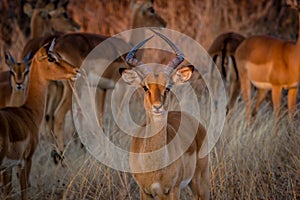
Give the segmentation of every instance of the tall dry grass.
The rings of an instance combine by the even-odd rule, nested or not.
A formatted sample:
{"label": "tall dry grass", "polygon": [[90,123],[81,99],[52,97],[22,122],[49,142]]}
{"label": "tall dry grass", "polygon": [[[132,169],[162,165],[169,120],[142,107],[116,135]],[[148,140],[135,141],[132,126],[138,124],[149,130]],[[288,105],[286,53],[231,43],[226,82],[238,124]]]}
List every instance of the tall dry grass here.
{"label": "tall dry grass", "polygon": [[[210,154],[210,179],[211,199],[291,199],[296,200],[300,198],[300,152],[299,117],[290,124],[284,107],[278,137],[274,136],[274,122],[272,108],[269,104],[264,103],[252,125],[248,128],[244,118],[244,102],[240,100],[235,106],[228,116],[220,139]],[[69,134],[64,154],[65,158],[64,166],[54,164],[50,156],[50,146],[47,135],[41,135],[39,146],[34,156],[33,168],[30,179],[31,185],[29,192],[30,199],[89,199],[93,200],[100,199],[139,199],[138,187],[130,174],[117,171],[102,164],[94,158],[83,148],[76,141],[71,135],[75,131],[66,126]],[[203,86],[196,86],[199,96],[200,107],[205,108],[209,104],[207,91],[203,90]],[[118,140],[118,128],[111,122],[107,124],[106,130],[110,130],[111,140]],[[16,176],[14,176],[14,191],[12,195],[13,199],[21,198]],[[181,194],[181,199],[186,200],[192,199],[192,191],[186,187]],[[208,120],[210,110],[206,110],[203,114],[203,121]],[[125,138],[122,142],[126,143],[130,142],[130,138]]]}
{"label": "tall dry grass", "polygon": [[211,190],[213,199],[300,199],[300,151],[299,118],[292,123],[288,122],[287,116],[282,116],[278,136],[275,136],[274,119],[271,107],[270,105],[266,105],[260,110],[255,122],[248,128],[244,118],[244,102],[239,102],[234,108],[231,114],[226,121],[222,136],[211,154]]}

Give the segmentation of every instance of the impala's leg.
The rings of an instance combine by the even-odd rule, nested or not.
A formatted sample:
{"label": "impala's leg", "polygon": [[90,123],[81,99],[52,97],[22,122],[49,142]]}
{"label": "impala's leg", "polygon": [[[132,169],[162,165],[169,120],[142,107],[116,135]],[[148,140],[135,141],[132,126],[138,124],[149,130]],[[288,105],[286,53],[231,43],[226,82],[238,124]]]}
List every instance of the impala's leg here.
{"label": "impala's leg", "polygon": [[238,97],[240,93],[240,87],[239,78],[237,70],[236,63],[234,56],[233,57],[232,55],[228,57],[231,59],[232,63],[229,67],[230,67],[230,80],[229,78],[230,84],[230,92],[229,103],[227,105],[227,113],[231,110],[236,102]]}
{"label": "impala's leg", "polygon": [[241,77],[241,89],[244,101],[245,101],[246,107],[245,116],[246,114],[246,119],[248,123],[248,125],[250,125],[251,119],[251,114],[250,116],[251,108],[251,84],[249,80],[248,81],[247,77]]}
{"label": "impala's leg", "polygon": [[98,120],[102,128],[103,128],[104,111],[105,107],[104,108],[105,104],[105,100],[106,92],[104,89],[97,88],[96,93],[96,97],[95,97],[97,113]]}
{"label": "impala's leg", "polygon": [[273,106],[275,114],[276,120],[278,120],[279,119],[280,109],[281,92],[282,88],[279,86],[273,86],[272,89],[272,96]]}
{"label": "impala's leg", "polygon": [[153,200],[152,196],[151,196],[147,194],[140,188],[139,192],[140,190],[140,200]]}
{"label": "impala's leg", "polygon": [[57,85],[55,81],[49,81],[47,92],[47,98],[46,103],[47,101],[45,115],[45,120],[50,136],[50,141],[52,145],[56,144],[56,140],[55,136],[53,132],[53,125],[54,109],[56,106],[55,101],[57,94]]}
{"label": "impala's leg", "polygon": [[298,91],[298,87],[294,88],[289,89],[288,94],[288,102],[289,116],[289,120],[292,120],[294,117],[296,105],[297,95]]}
{"label": "impala's leg", "polygon": [[197,160],[197,164],[196,166],[195,173],[190,184],[190,186],[194,195],[194,199],[197,200],[208,200],[210,195],[209,186],[209,168],[208,163],[209,165],[209,159],[207,155],[206,157]]}
{"label": "impala's leg", "polygon": [[229,80],[231,81],[230,86],[231,84],[230,88],[230,92],[229,101],[227,105],[227,113],[232,109],[238,98],[240,93],[240,82],[239,84],[238,80]]}
{"label": "impala's leg", "polygon": [[223,77],[226,78],[228,74],[227,73],[226,67],[228,70],[228,57],[226,55],[226,49],[222,49],[221,60],[221,72]]}
{"label": "impala's leg", "polygon": [[170,193],[169,196],[170,197],[166,199],[175,200],[179,200],[180,196],[180,188],[176,188],[178,187],[174,188],[173,189]]}
{"label": "impala's leg", "polygon": [[13,168],[9,167],[5,169],[3,173],[3,179],[4,193],[5,197],[8,197],[6,196],[11,195],[12,187],[12,169]]}
{"label": "impala's leg", "polygon": [[257,100],[255,106],[255,108],[252,114],[252,116],[256,116],[257,113],[260,105],[265,98],[267,94],[268,90],[264,89],[258,89]]}
{"label": "impala's leg", "polygon": [[27,188],[29,185],[29,177],[32,163],[32,159],[30,158],[29,158],[25,160],[24,167],[21,169],[19,170],[21,171],[20,176],[20,183],[22,196],[22,200],[28,199],[27,198]]}
{"label": "impala's leg", "polygon": [[240,93],[240,85],[237,81],[236,83],[230,83],[232,84],[230,97],[229,98],[229,102],[227,106],[227,115],[228,113],[231,109],[232,109],[238,98]]}
{"label": "impala's leg", "polygon": [[55,136],[56,136],[58,145],[58,148],[60,152],[55,152],[58,154],[53,155],[54,161],[56,163],[58,163],[58,161],[63,159],[62,155],[64,148],[64,129],[66,113],[71,109],[72,97],[72,91],[67,81],[63,81],[64,85],[64,91],[61,100],[58,105],[54,113],[54,128],[53,128]]}
{"label": "impala's leg", "polygon": [[280,105],[281,95],[282,87],[280,86],[272,86],[272,96],[273,106],[275,114],[275,132],[276,136],[278,132],[278,125],[280,114]]}
{"label": "impala's leg", "polygon": [[47,123],[49,130],[53,129],[52,128],[53,118],[53,112],[55,97],[57,94],[57,86],[55,81],[49,81],[47,92],[47,103],[45,115],[45,119]]}

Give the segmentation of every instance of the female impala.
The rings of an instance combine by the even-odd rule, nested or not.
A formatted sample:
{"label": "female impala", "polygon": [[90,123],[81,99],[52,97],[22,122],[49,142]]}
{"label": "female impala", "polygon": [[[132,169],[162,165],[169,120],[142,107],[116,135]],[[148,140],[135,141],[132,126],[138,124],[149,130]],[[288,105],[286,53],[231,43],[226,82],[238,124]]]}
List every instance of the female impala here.
{"label": "female impala", "polygon": [[[55,51],[59,53],[65,60],[76,66],[81,66],[81,64],[88,54],[100,43],[109,38],[108,36],[85,33],[69,33],[59,37],[56,41]],[[59,99],[58,104],[49,102],[49,106],[53,105],[53,109],[49,108],[52,112],[47,113],[47,122],[51,128],[53,133],[57,139],[58,147],[57,149],[53,149],[52,153],[55,164],[62,157],[62,153],[64,150],[64,129],[66,113],[71,110],[72,96],[72,89],[67,81],[63,81],[63,84],[59,85],[58,91],[64,91],[61,93],[56,93],[50,94],[53,98],[51,99]],[[155,27],[165,27],[166,23],[159,14],[156,13],[153,7],[153,0],[146,0],[142,2],[134,0],[130,3],[133,10],[132,21],[132,28],[136,28],[148,26]],[[105,96],[107,97],[114,85],[120,77],[118,70],[121,61],[123,65],[123,60],[120,59],[107,68],[102,78],[107,78],[106,84],[100,86],[106,91],[97,92],[97,98],[98,100],[97,105],[101,114],[104,108],[104,102]],[[27,53],[32,47],[36,48],[37,42],[42,42],[50,38],[41,38],[40,41],[34,40],[26,45],[22,55],[26,55]],[[111,44],[116,49],[120,48],[120,46],[125,47],[132,46],[123,40],[117,40],[119,41]],[[143,35],[131,35],[130,42],[135,42],[136,39],[143,37]],[[100,68],[104,66],[96,66]]]}
{"label": "female impala", "polygon": [[30,170],[31,169],[32,157],[37,146],[39,137],[38,134],[40,124],[43,118],[45,106],[45,97],[49,80],[70,79],[76,78],[78,74],[78,69],[60,59],[59,55],[57,55],[52,51],[54,44],[54,40],[50,46],[48,45],[41,47],[32,60],[32,63],[30,73],[31,74],[28,87],[28,94],[24,104],[20,107],[8,107],[0,109],[0,166],[4,171],[3,175],[4,193],[7,196],[11,191],[11,178],[12,172],[11,167],[15,165],[19,165],[20,175],[20,183],[22,194],[22,199],[27,199],[26,189],[28,185]]}
{"label": "female impala", "polygon": [[10,100],[7,102],[2,101],[0,105],[1,107],[10,106],[19,106],[23,104],[24,102],[25,96],[26,94],[29,76],[30,64],[31,64],[30,59],[30,53],[28,53],[25,57],[23,62],[17,63],[9,52],[6,52],[5,56],[5,60],[6,64],[9,68],[9,72],[0,72],[1,76],[6,76],[6,79],[9,79],[9,81],[1,81],[1,83],[5,92],[5,97]]}
{"label": "female impala", "polygon": [[[240,93],[240,82],[239,78],[236,64],[236,60],[234,54],[237,48],[240,44],[245,38],[245,37],[237,33],[233,32],[228,32],[219,35],[212,43],[208,50],[209,55],[210,55],[217,66],[219,71],[221,72],[222,78],[226,87],[226,91],[228,98],[227,109],[227,113],[232,109]],[[218,57],[221,61],[221,63],[217,63]],[[228,62],[231,58],[232,63]],[[212,66],[212,70],[215,68]]]}
{"label": "female impala", "polygon": [[[190,183],[194,195],[194,199],[209,199],[208,155],[200,160],[198,153],[206,135],[206,129],[195,120],[192,116],[185,112],[175,111],[168,111],[169,91],[172,85],[180,84],[189,80],[193,72],[193,66],[184,67],[177,69],[180,63],[184,60],[184,56],[180,49],[161,33],[154,32],[168,43],[176,53],[176,57],[165,67],[158,66],[151,68],[144,65],[133,57],[136,51],[151,38],[146,39],[135,46],[126,57],[126,60],[130,65],[137,66],[132,69],[119,69],[123,79],[126,83],[139,86],[145,90],[144,99],[144,107],[146,111],[146,127],[144,127],[136,134],[146,138],[133,137],[130,147],[131,152],[137,154],[137,157],[130,153],[130,167],[134,173],[133,176],[140,188],[140,199],[179,199],[181,189]],[[166,145],[171,143],[176,137],[180,137],[180,143],[189,137],[191,142],[178,158],[166,166],[158,169],[142,171],[146,168],[151,169],[161,162],[167,162],[167,157],[170,157],[172,153],[180,148],[182,144],[178,144],[167,149]],[[138,157],[150,152],[154,152],[164,148],[166,149],[163,155],[159,155],[159,160],[155,160],[148,157]]]}
{"label": "female impala", "polygon": [[52,3],[47,4],[45,7],[41,8],[32,8],[31,4],[30,3],[26,3],[23,8],[24,13],[25,13],[31,18],[30,23],[31,36],[29,37],[32,39],[44,36],[47,36],[63,32],[68,32],[79,31],[80,27],[67,13],[66,8],[65,8],[69,2],[67,1],[62,5],[57,5],[58,7]]}
{"label": "female impala", "polygon": [[[280,102],[282,89],[288,89],[288,106],[290,117],[292,120],[295,110],[297,92],[300,79],[300,62],[299,58],[300,54],[300,26],[299,29],[298,41],[295,43],[285,41],[267,36],[253,36],[244,40],[238,48],[236,52],[237,65],[240,78],[243,97],[246,103],[246,115],[248,123],[250,122],[251,96],[251,83],[258,88],[258,95],[254,113],[258,110],[259,105],[264,98],[268,90],[272,90],[272,99],[276,120],[277,122],[279,118]],[[293,5],[293,6],[299,9],[299,5]],[[300,20],[300,13],[298,12],[299,22]]]}
{"label": "female impala", "polygon": [[[79,25],[75,23],[73,19],[68,16],[64,7],[68,5],[66,0],[63,5],[59,5],[56,9],[54,4],[50,3],[43,8],[35,8],[33,9],[29,3],[26,3],[24,7],[24,12],[31,17],[31,40],[27,43],[30,44],[35,43],[35,45],[26,45],[23,51],[22,57],[23,61],[20,63],[15,61],[8,51],[5,55],[5,60],[10,72],[6,71],[0,72],[0,108],[7,106],[19,106],[24,103],[25,95],[27,88],[28,78],[28,74],[30,66],[30,61],[33,56],[38,49],[45,44],[52,41],[53,38],[62,35],[61,31],[62,32],[67,32],[79,30]],[[46,37],[41,37],[45,35],[50,35],[52,36]],[[59,34],[53,35],[52,34],[56,33],[59,32]]]}

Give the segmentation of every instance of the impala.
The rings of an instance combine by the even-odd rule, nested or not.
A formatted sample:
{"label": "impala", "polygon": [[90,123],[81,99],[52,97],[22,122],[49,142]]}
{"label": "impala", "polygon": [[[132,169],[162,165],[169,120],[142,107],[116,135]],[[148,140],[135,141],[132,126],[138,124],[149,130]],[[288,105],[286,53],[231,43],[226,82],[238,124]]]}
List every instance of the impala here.
{"label": "impala", "polygon": [[[55,51],[59,53],[64,60],[66,60],[75,66],[80,66],[87,55],[99,44],[109,37],[105,36],[86,33],[70,33],[63,35],[56,40]],[[58,87],[63,87],[63,89],[56,88],[64,93],[56,94],[54,92],[55,97],[51,97],[54,99],[60,98],[60,99],[58,104],[51,103],[48,105],[53,105],[55,109],[49,108],[53,113],[47,113],[48,124],[51,124],[53,133],[57,139],[58,146],[58,150],[54,149],[52,153],[55,163],[57,163],[57,159],[62,157],[59,152],[63,152],[64,146],[64,138],[63,140],[64,133],[65,117],[67,112],[71,110],[72,94],[72,90],[69,83],[64,80],[62,85],[58,85]],[[155,11],[153,7],[153,1],[147,0],[142,3],[141,2],[131,1],[131,7],[133,10],[133,15],[132,28],[145,27],[143,26],[165,27],[166,23]],[[120,77],[118,73],[118,68],[123,61],[120,59],[107,68],[107,69],[103,75],[103,77],[109,80],[103,82],[106,84],[99,86],[105,90],[100,92],[96,95],[98,99],[103,99],[96,103],[102,115],[104,108],[104,99],[106,98],[108,90],[113,88],[114,84]],[[118,40],[120,44],[116,43],[113,44],[117,50],[120,45],[124,47],[130,45],[123,40]],[[26,51],[22,51],[25,56],[30,49],[30,46],[36,47],[34,40],[25,47]],[[137,38],[144,37],[142,36],[131,35],[130,42],[134,43]],[[49,40],[49,37],[41,39],[39,41]]]}
{"label": "impala", "polygon": [[[267,36],[253,36],[248,38],[243,41],[236,51],[236,57],[238,70],[241,82],[241,89],[244,100],[246,104],[246,116],[248,123],[250,123],[251,117],[251,82],[258,90],[257,101],[255,106],[254,115],[257,111],[260,104],[266,95],[267,91],[272,90],[272,99],[276,122],[279,121],[281,93],[282,89],[288,89],[288,107],[290,120],[294,116],[298,86],[300,79],[300,61],[298,57],[300,55],[300,33],[298,39],[296,43],[282,40]],[[291,4],[291,5],[299,10],[299,5]],[[298,11],[299,20],[300,19],[300,15]]]}
{"label": "impala", "polygon": [[[15,62],[13,58],[8,51],[5,55],[5,59],[6,63],[9,68],[9,71],[0,72],[0,87],[1,91],[0,96],[0,107],[10,106],[19,106],[24,102],[28,79],[28,74],[30,66],[30,60],[40,47],[47,43],[52,41],[53,38],[63,34],[55,32],[68,32],[77,30],[80,28],[68,15],[64,7],[66,6],[68,2],[64,2],[64,3],[56,8],[55,9],[53,4],[49,4],[43,8],[37,8],[33,9],[30,4],[25,4],[24,8],[24,12],[31,17],[31,36],[32,40],[28,42],[23,51],[22,58],[25,60],[21,63]],[[51,35],[55,33],[57,34],[52,36],[46,37],[39,37],[46,35]]]}
{"label": "impala", "polygon": [[31,39],[55,34],[59,32],[69,32],[77,31],[81,28],[80,27],[73,19],[69,17],[65,9],[66,5],[55,8],[54,4],[50,3],[43,8],[32,8],[32,6],[28,3],[26,4],[25,4],[23,9],[26,14],[30,17],[31,17],[30,25],[31,35]]}
{"label": "impala", "polygon": [[78,68],[77,68],[62,60],[57,54],[53,52],[54,40],[53,42],[42,47],[40,49],[35,55],[32,60],[31,68],[30,72],[31,76],[28,85],[28,94],[23,105],[19,107],[7,107],[0,109],[0,167],[4,170],[3,174],[4,192],[6,196],[11,192],[12,188],[11,182],[12,178],[12,166],[18,165],[20,173],[19,177],[22,195],[22,199],[27,199],[27,195],[26,191],[28,184],[33,155],[37,146],[39,138],[39,127],[44,115],[45,103],[45,97],[49,80],[70,79],[75,79],[79,74]]}
{"label": "impala", "polygon": [[[209,48],[208,52],[217,66],[219,71],[221,72],[222,78],[225,84],[228,98],[227,109],[227,114],[231,110],[235,103],[239,95],[240,91],[240,83],[236,64],[236,60],[234,54],[237,48],[240,44],[245,38],[245,37],[237,33],[233,32],[224,33],[219,35],[213,42]],[[213,66],[212,70],[215,68]],[[218,63],[218,59],[220,59]],[[220,62],[221,59],[221,64]]]}
{"label": "impala", "polygon": [[0,108],[7,106],[19,106],[23,104],[24,102],[25,95],[28,81],[28,75],[30,67],[30,53],[26,56],[25,57],[23,62],[17,63],[9,52],[5,52],[5,61],[10,71],[6,71],[0,72],[0,85],[1,91]]}
{"label": "impala", "polygon": [[[179,199],[180,195],[180,190],[190,184],[195,199],[209,199],[208,155],[200,159],[199,157],[200,149],[206,135],[206,130],[199,122],[188,113],[179,111],[168,111],[169,94],[172,86],[183,83],[189,80],[194,70],[193,66],[186,66],[178,68],[179,64],[184,60],[184,54],[175,44],[162,34],[154,31],[158,35],[167,42],[176,54],[176,57],[167,64],[166,68],[160,65],[153,67],[146,66],[140,61],[134,58],[134,54],[142,45],[148,41],[151,37],[141,42],[134,47],[126,57],[126,61],[136,68],[128,69],[119,69],[123,79],[126,83],[137,86],[145,90],[144,97],[144,106],[146,113],[146,125],[136,134],[145,138],[133,137],[131,142],[130,149],[131,153],[139,154],[137,157],[130,155],[129,160],[130,166],[133,171],[133,176],[140,188],[140,199]],[[192,142],[178,159],[164,167],[154,171],[143,172],[143,168],[154,166],[159,162],[164,162],[174,153],[174,149],[180,149],[180,144],[176,143],[176,147],[167,147],[177,136],[182,137],[179,142],[185,141],[184,137],[190,137]],[[139,157],[139,155],[151,152],[156,152],[162,148],[167,148],[162,152],[166,153],[159,157],[159,160],[153,160],[149,156],[143,157]],[[181,130],[180,126],[184,126]],[[137,170],[142,172],[134,172]]]}

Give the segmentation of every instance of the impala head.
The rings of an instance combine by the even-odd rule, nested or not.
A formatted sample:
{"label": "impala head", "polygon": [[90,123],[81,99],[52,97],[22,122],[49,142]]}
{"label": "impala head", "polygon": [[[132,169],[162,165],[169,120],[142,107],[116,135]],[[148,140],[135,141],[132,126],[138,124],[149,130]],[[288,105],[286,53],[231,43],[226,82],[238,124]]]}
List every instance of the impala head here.
{"label": "impala head", "polygon": [[169,44],[176,54],[175,58],[169,62],[167,66],[158,65],[152,66],[145,65],[140,61],[134,58],[134,55],[137,50],[149,40],[153,37],[153,36],[141,42],[134,47],[128,54],[126,58],[127,63],[136,67],[132,69],[120,69],[120,72],[124,81],[129,84],[138,86],[144,89],[144,106],[147,113],[153,116],[159,116],[167,113],[168,107],[169,92],[172,86],[176,84],[180,84],[185,82],[189,80],[193,72],[194,68],[192,65],[178,68],[179,64],[184,60],[184,55],[178,47],[165,36],[157,32],[154,32]]}
{"label": "impala head", "polygon": [[31,60],[29,59],[30,57],[30,53],[25,57],[24,61],[20,63],[16,63],[14,59],[8,50],[6,53],[5,51],[5,61],[9,69],[9,70],[11,77],[11,83],[13,88],[20,91],[25,89],[26,86],[28,81],[28,76],[30,68]]}
{"label": "impala head", "polygon": [[154,7],[153,9],[153,4],[154,0],[146,0],[142,3],[135,2],[137,1],[135,0],[131,0],[130,5],[130,6],[133,11],[133,21],[134,27],[132,28],[149,27],[166,27],[167,23],[166,22],[161,16],[156,13]]}
{"label": "impala head", "polygon": [[62,32],[79,31],[80,27],[67,13],[65,7],[61,6],[57,8],[56,9],[52,3],[49,4],[43,8],[37,8],[33,9],[30,4],[25,4],[24,8],[24,12],[29,16],[31,17],[31,25],[32,37],[42,36],[44,36],[40,34],[48,35],[52,34],[56,31],[57,32]]}
{"label": "impala head", "polygon": [[48,80],[59,80],[63,79],[76,80],[79,76],[80,78],[80,72],[78,67],[74,66],[66,61],[62,59],[60,55],[54,51],[55,41],[53,38],[52,42],[45,45],[39,49],[35,55],[33,62],[42,68],[42,73],[46,78]]}
{"label": "impala head", "polygon": [[50,10],[48,17],[50,17],[50,21],[51,25],[54,30],[63,32],[74,31],[79,31],[80,27],[68,14],[65,8],[64,7],[60,7],[56,9],[51,11]]}

